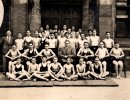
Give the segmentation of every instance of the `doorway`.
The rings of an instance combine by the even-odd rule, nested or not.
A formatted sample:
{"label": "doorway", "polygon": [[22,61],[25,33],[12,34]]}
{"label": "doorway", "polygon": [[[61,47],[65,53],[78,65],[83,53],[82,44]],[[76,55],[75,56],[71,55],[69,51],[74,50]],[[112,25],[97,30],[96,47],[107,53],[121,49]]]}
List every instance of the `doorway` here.
{"label": "doorway", "polygon": [[76,30],[77,29],[82,27],[82,4],[83,3],[79,2],[75,4],[76,3],[67,2],[67,1],[65,2],[64,0],[61,2],[52,2],[48,0],[42,1],[44,0],[41,0],[41,23],[42,27],[45,27],[46,24],[50,25],[50,26],[52,29],[55,24],[56,24],[60,27],[58,28],[62,28],[63,25],[67,25],[68,27],[75,26]]}

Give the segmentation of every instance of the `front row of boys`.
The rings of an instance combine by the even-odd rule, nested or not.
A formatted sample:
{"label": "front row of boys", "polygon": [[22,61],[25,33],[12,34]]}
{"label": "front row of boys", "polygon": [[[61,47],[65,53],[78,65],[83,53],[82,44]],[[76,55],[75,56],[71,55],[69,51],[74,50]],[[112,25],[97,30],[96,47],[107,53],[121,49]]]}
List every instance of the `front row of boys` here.
{"label": "front row of boys", "polygon": [[63,79],[66,80],[72,80],[83,79],[87,79],[91,77],[91,78],[98,79],[106,79],[106,77],[109,73],[110,72],[103,73],[102,65],[97,56],[94,61],[94,62],[91,66],[91,67],[86,66],[85,61],[84,63],[84,58],[80,58],[79,60],[79,64],[76,65],[76,70],[71,62],[71,58],[68,57],[67,60],[66,65],[65,63],[62,68],[62,65],[58,62],[58,58],[57,57],[53,57],[53,61],[50,65],[47,61],[47,59],[46,57],[42,57],[42,62],[39,64],[36,63],[36,59],[35,57],[31,59],[31,63],[29,65],[28,71],[25,71],[24,68],[24,64],[23,66],[21,62],[21,58],[17,58],[17,60],[14,64],[12,68],[12,73],[7,72],[6,74],[10,80],[14,80],[19,81],[25,77],[27,78],[23,80],[31,80],[36,81],[38,79],[46,81],[49,81],[50,77],[51,79],[52,80],[63,81]]}

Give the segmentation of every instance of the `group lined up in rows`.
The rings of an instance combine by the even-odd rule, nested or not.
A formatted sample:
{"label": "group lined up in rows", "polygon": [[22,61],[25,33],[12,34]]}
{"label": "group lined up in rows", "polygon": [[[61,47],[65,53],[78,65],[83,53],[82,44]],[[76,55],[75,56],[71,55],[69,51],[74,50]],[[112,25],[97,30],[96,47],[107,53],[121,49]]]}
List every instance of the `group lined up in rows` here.
{"label": "group lined up in rows", "polygon": [[[21,33],[18,34],[18,38],[16,39],[15,40],[15,45],[12,46],[12,47],[5,55],[6,58],[9,58],[9,63],[8,67],[9,69],[9,73],[12,73],[12,69],[14,65],[15,62],[17,62],[16,58],[22,57],[23,63],[26,71],[28,71],[32,58],[34,58],[35,57],[37,61],[35,62],[38,64],[42,62],[41,57],[46,57],[48,63],[50,66],[52,62],[54,57],[57,56],[62,66],[66,63],[67,63],[67,58],[71,58],[71,60],[74,66],[76,65],[79,58],[81,57],[84,59],[86,67],[87,66],[89,66],[89,70],[91,73],[92,66],[95,65],[95,59],[99,59],[99,64],[102,68],[104,75],[107,73],[107,68],[109,64],[109,63],[114,64],[116,71],[117,78],[120,78],[120,75],[122,71],[123,66],[123,62],[122,59],[124,55],[124,54],[121,48],[119,48],[119,44],[117,41],[114,45],[114,41],[110,38],[110,32],[106,32],[106,37],[101,43],[100,41],[100,37],[96,35],[97,33],[96,29],[90,30],[88,30],[89,36],[85,37],[85,36],[81,29],[77,32],[74,31],[74,26],[71,31],[71,29],[67,29],[66,26],[65,24],[62,31],[50,30],[50,28],[47,32],[47,30],[43,31],[43,30],[43,28],[40,28],[42,31],[38,32],[36,30],[34,38],[31,36],[31,32],[29,31],[27,31],[26,35],[23,39]],[[11,31],[7,31],[7,38],[9,41],[9,36],[11,35]],[[76,67],[73,68],[76,69]]]}

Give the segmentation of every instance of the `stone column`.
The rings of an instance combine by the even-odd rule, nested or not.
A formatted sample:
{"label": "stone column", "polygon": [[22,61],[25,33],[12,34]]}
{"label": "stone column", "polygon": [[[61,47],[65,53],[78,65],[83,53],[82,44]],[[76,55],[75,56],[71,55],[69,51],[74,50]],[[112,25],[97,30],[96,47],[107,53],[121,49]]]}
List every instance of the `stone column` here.
{"label": "stone column", "polygon": [[27,18],[27,2],[20,2],[23,0],[11,0],[11,17],[10,15],[11,19],[11,29],[13,33],[13,36],[16,37],[17,37],[17,33],[20,32],[23,34],[25,34],[25,33],[27,29],[27,25],[26,27],[27,23],[27,20],[26,22]]}
{"label": "stone column", "polygon": [[33,32],[37,30],[39,30],[39,29],[41,25],[41,19],[40,6],[40,0],[33,0],[33,5],[32,10],[30,14],[30,20],[29,18],[30,22],[29,25],[30,23],[30,30]]}
{"label": "stone column", "polygon": [[82,29],[86,36],[88,32],[87,31],[89,27],[89,0],[83,0],[83,12],[82,17],[83,15],[82,22]]}
{"label": "stone column", "polygon": [[111,23],[113,23],[112,8],[113,0],[99,0],[99,35],[101,38],[102,39],[106,38],[105,37],[105,35],[106,31],[110,31],[111,33],[112,39],[114,35],[113,34],[113,24]]}

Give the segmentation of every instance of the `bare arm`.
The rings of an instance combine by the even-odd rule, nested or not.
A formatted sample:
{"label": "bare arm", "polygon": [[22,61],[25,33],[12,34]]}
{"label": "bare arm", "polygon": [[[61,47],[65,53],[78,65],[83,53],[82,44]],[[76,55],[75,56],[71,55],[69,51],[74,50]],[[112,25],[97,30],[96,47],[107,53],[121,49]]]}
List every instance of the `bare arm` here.
{"label": "bare arm", "polygon": [[47,57],[47,59],[51,59],[51,58],[55,57],[55,53],[50,49],[50,53],[53,54],[51,56]]}
{"label": "bare arm", "polygon": [[81,55],[82,53],[82,49],[79,49],[78,54],[77,52],[77,57],[85,57]]}
{"label": "bare arm", "polygon": [[97,52],[96,50],[95,56],[99,56],[99,49],[97,49]]}
{"label": "bare arm", "polygon": [[11,51],[10,49],[5,56],[6,57],[12,60],[13,58],[10,56],[8,55],[12,52]]}

